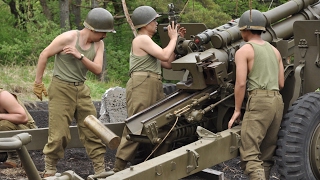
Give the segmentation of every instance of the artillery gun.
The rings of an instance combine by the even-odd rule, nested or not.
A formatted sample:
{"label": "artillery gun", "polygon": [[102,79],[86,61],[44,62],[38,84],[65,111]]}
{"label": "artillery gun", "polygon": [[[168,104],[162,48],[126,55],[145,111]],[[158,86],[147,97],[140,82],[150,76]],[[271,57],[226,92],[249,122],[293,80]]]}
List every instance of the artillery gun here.
{"label": "artillery gun", "polygon": [[[202,24],[181,24],[188,29],[187,38],[179,38],[176,47],[176,51],[179,55],[177,60],[173,62],[171,71],[164,71],[163,78],[171,80],[178,80],[176,86],[177,90],[152,106],[120,123],[104,124],[120,137],[125,123],[132,133],[126,138],[141,143],[133,166],[104,179],[180,179],[196,173],[220,163],[234,158],[239,155],[240,137],[240,124],[228,130],[227,125],[234,109],[234,97],[235,67],[234,58],[235,52],[244,44],[237,26],[239,18],[213,29],[208,29]],[[319,145],[320,133],[320,93],[315,91],[320,85],[316,78],[320,76],[320,19],[320,5],[318,0],[293,0],[263,13],[268,23],[266,33],[262,34],[263,39],[275,46],[281,53],[285,70],[285,85],[281,92],[285,104],[283,121],[281,126],[276,154],[281,179],[320,179]],[[40,137],[46,137],[47,128],[22,131],[29,133],[34,138],[31,142],[25,145],[28,150],[42,149],[47,140]],[[166,33],[159,30],[162,45],[166,45],[168,41]],[[69,172],[63,173],[64,179],[82,179]],[[68,147],[81,147],[81,143],[77,139],[73,138]],[[16,135],[20,132],[0,132],[1,137],[8,137]],[[74,127],[70,127],[74,137],[76,137],[77,132]],[[4,149],[2,141],[0,137],[0,149]],[[33,162],[24,157],[23,161]],[[160,25],[160,29],[166,25]],[[245,112],[245,106],[241,109]]]}

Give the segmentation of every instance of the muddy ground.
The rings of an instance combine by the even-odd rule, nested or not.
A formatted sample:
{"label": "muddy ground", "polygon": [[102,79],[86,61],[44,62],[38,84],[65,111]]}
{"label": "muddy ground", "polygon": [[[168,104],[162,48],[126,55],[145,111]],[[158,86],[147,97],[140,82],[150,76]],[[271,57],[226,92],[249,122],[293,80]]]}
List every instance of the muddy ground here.
{"label": "muddy ground", "polygon": [[[74,148],[66,150],[64,159],[60,160],[57,167],[59,173],[69,170],[73,171],[84,179],[89,175],[93,174],[93,170],[92,165],[85,152],[84,148]],[[248,180],[247,176],[243,175],[243,173],[240,169],[239,163],[240,163],[239,157],[234,159],[227,161],[210,168],[212,169],[223,172],[225,180]],[[47,111],[47,102],[38,102],[38,103],[27,106],[30,113],[36,121],[38,128],[47,127],[48,112]],[[26,175],[22,167],[15,169],[0,169],[0,180],[23,180],[27,179]],[[31,157],[40,174],[44,169],[44,157],[42,151],[29,151]],[[109,150],[109,148],[105,156],[106,170],[112,169],[114,160],[115,150]],[[277,166],[274,166],[271,172],[271,180],[279,179],[279,175],[277,172]],[[200,180],[205,179],[198,176],[190,176],[183,179],[186,180]],[[94,102],[99,116],[101,102]]]}

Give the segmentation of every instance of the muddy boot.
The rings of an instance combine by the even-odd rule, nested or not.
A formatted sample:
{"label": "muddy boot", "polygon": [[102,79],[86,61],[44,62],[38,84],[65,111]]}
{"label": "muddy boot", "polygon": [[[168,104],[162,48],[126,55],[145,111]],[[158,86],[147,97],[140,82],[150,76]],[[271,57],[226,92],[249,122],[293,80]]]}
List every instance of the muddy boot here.
{"label": "muddy boot", "polygon": [[266,180],[265,175],[264,169],[256,169],[255,171],[249,174],[249,179],[252,180]]}
{"label": "muddy boot", "polygon": [[17,152],[9,152],[7,153],[8,157],[6,161],[6,162],[1,163],[0,165],[0,169],[10,168],[14,168],[21,167],[21,163],[19,158]]}
{"label": "muddy boot", "polygon": [[42,176],[44,178],[48,177],[53,176],[57,173],[57,169],[56,167],[58,160],[56,159],[52,159],[46,156],[45,157],[45,169]]}
{"label": "muddy boot", "polygon": [[264,167],[264,169],[266,180],[269,180],[270,178],[270,173],[271,167]]}
{"label": "muddy boot", "polygon": [[98,179],[104,179],[109,176],[113,175],[115,173],[113,171],[109,171],[107,172],[103,172],[98,174],[90,175],[87,177],[87,180],[98,180],[96,179],[100,180]]}
{"label": "muddy boot", "polygon": [[128,161],[123,160],[119,158],[116,158],[113,170],[114,172],[118,172],[124,170],[128,162]]}
{"label": "muddy boot", "polygon": [[95,157],[93,160],[92,158],[93,166],[95,174],[99,174],[105,172],[106,172],[105,169],[104,154],[100,154],[102,155]]}

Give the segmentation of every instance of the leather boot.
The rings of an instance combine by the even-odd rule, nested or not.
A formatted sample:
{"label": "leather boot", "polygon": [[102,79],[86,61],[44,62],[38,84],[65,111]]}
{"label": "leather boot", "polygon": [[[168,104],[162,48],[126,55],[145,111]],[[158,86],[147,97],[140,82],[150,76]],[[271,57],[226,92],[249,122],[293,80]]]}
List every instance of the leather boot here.
{"label": "leather boot", "polygon": [[256,169],[255,171],[249,174],[249,179],[252,180],[266,180],[265,175],[264,169]]}
{"label": "leather boot", "polygon": [[270,173],[271,167],[266,167],[265,165],[264,169],[266,180],[269,180],[270,178]]}
{"label": "leather boot", "polygon": [[113,170],[114,172],[118,172],[124,170],[128,162],[128,161],[123,160],[119,158],[116,158]]}
{"label": "leather boot", "polygon": [[4,162],[0,163],[0,169],[13,168],[17,168],[22,166],[19,158],[17,152],[16,152],[12,151],[14,152],[8,152],[7,154],[8,156],[6,162]]}
{"label": "leather boot", "polygon": [[42,176],[43,178],[53,176],[56,174],[57,170],[56,166],[58,161],[57,159],[52,159],[46,156],[45,157],[45,169]]}

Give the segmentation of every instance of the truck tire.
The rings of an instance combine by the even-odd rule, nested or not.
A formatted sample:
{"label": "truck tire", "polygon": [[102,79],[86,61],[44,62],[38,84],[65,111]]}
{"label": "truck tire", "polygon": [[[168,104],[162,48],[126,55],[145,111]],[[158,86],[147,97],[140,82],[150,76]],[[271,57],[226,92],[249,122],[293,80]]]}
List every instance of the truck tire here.
{"label": "truck tire", "polygon": [[278,170],[280,175],[280,179],[288,179],[293,180],[304,179],[311,180],[320,179],[320,161],[319,157],[320,147],[320,92],[311,92],[298,98],[288,110],[282,122],[280,130],[278,134],[279,138],[277,143],[278,147],[276,151],[276,161],[279,167]]}

